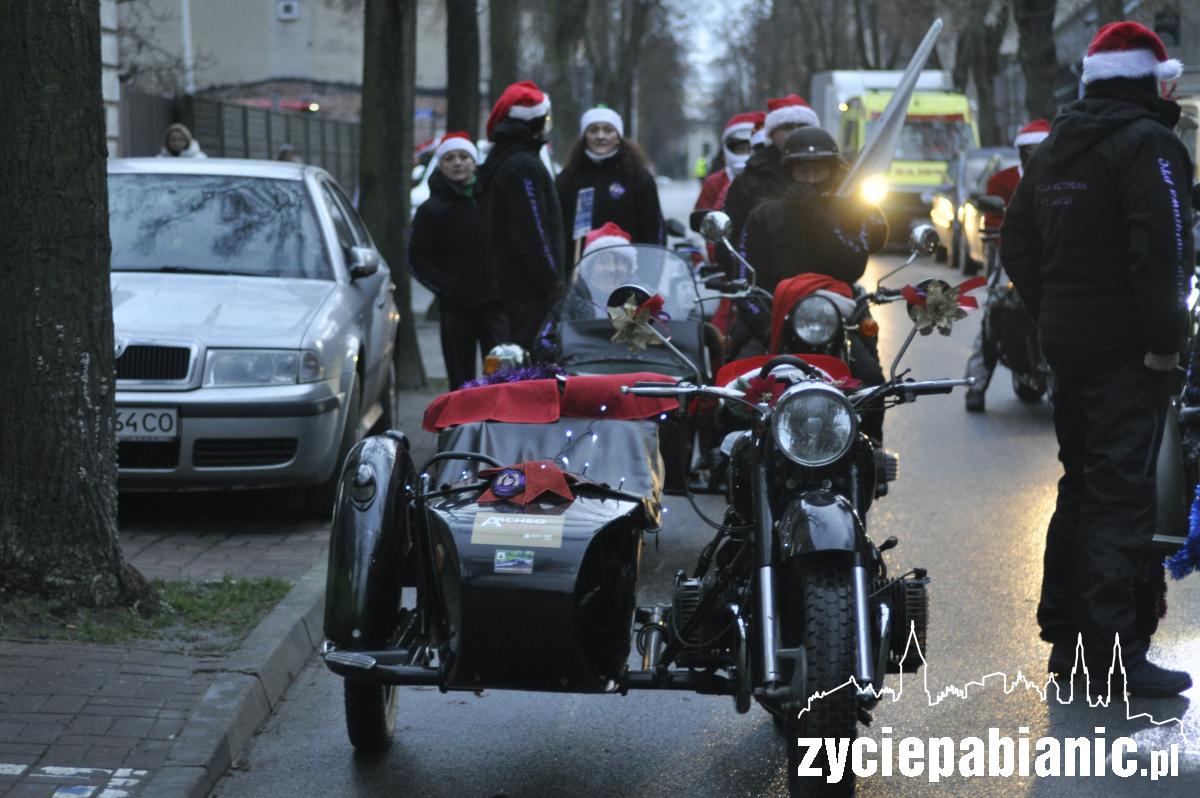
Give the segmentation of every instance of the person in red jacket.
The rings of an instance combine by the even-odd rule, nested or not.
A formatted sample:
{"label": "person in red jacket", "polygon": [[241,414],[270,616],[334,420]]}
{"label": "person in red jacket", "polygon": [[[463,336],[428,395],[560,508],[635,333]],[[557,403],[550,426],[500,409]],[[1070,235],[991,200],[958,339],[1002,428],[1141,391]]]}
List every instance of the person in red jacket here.
{"label": "person in red jacket", "polygon": [[711,174],[704,180],[701,191],[694,208],[717,210],[721,208],[719,201],[732,181],[743,169],[751,154],[751,133],[756,125],[760,124],[765,117],[764,112],[751,112],[734,115],[726,124],[722,136],[722,148],[725,160],[724,168]]}
{"label": "person in red jacket", "polygon": [[[1015,193],[1025,165],[1036,147],[1050,134],[1050,123],[1044,119],[1035,119],[1019,130],[1014,142],[1020,157],[1019,165],[1000,170],[989,178],[986,188],[987,195],[1000,197],[1007,207]],[[966,377],[975,377],[976,383],[966,391],[965,404],[967,412],[985,412],[985,394],[999,357],[994,342],[985,341],[984,330],[981,326],[966,368]],[[985,228],[999,228],[1003,222],[1003,214],[986,213],[984,219]]]}

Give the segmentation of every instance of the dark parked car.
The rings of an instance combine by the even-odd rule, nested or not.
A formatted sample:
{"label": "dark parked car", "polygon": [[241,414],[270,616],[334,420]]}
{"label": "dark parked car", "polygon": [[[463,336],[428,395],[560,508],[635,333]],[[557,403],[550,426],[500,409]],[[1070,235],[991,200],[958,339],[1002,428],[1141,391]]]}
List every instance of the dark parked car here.
{"label": "dark parked car", "polygon": [[[971,250],[963,235],[965,229],[978,227],[979,221],[977,208],[967,209],[972,192],[984,193],[988,178],[997,171],[1017,163],[1017,151],[1011,147],[990,147],[963,151],[951,163],[948,171],[950,182],[940,187],[934,196],[930,213],[931,221],[939,236],[938,261],[949,260],[952,268],[963,268],[968,257],[976,258],[976,263],[982,263],[981,246],[976,250]],[[974,241],[978,244],[978,230],[974,229]]]}

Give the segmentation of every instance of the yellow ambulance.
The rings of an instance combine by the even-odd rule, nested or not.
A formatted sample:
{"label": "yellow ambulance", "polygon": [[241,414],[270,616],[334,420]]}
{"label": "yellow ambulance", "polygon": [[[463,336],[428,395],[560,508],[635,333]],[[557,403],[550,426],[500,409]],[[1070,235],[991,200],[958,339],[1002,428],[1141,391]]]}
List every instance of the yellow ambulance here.
{"label": "yellow ambulance", "polygon": [[[905,241],[912,226],[928,221],[933,198],[938,188],[948,181],[948,164],[962,151],[979,147],[979,136],[968,98],[960,93],[944,91],[919,91],[913,94],[908,107],[907,118],[898,138],[890,169],[885,175],[870,177],[863,185],[863,197],[881,206],[887,216],[893,240]],[[846,159],[852,161],[870,137],[892,95],[892,91],[866,91],[842,104],[838,135],[839,148]]]}

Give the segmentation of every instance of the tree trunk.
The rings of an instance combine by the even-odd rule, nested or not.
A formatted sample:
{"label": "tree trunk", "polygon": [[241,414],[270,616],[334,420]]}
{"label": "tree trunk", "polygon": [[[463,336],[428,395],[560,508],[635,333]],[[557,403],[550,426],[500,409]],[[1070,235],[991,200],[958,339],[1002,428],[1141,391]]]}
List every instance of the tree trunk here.
{"label": "tree trunk", "polygon": [[490,104],[494,104],[506,87],[518,80],[520,35],[519,0],[489,0],[489,28],[490,80],[489,84]]}
{"label": "tree trunk", "polygon": [[546,59],[550,75],[548,88],[552,104],[552,114],[555,121],[552,132],[554,151],[564,158],[578,137],[578,127],[581,111],[573,90],[572,75],[576,52],[585,31],[588,11],[588,0],[543,0],[544,15]]}
{"label": "tree trunk", "polygon": [[1095,5],[1095,9],[1097,13],[1097,28],[1111,22],[1124,20],[1126,15],[1124,10],[1125,0],[1096,0]]}
{"label": "tree trunk", "polygon": [[412,124],[415,94],[415,53],[417,0],[367,0],[365,6],[360,171],[360,211],[390,268],[395,287],[395,300],[401,314],[396,351],[397,385],[410,390],[428,384],[417,340],[415,317],[412,307],[411,277],[407,269],[407,234],[410,214],[411,156],[414,144]]}
{"label": "tree trunk", "polygon": [[447,127],[449,131],[467,130],[473,138],[479,136],[479,117],[480,47],[476,0],[446,0],[447,51]]}
{"label": "tree trunk", "polygon": [[0,413],[0,590],[47,596],[71,605],[154,607],[156,597],[139,573],[125,562],[118,542],[116,444],[113,419],[115,385],[104,119],[101,89],[99,0],[4,0],[0,10],[0,139],[6,143],[0,150],[0,271],[6,281],[0,299],[0,395],[6,397],[6,412]]}
{"label": "tree trunk", "polygon": [[979,107],[979,125],[981,141],[984,146],[1003,144],[997,119],[997,109],[995,97],[995,80],[1000,71],[1000,49],[1008,22],[1008,6],[1001,6],[995,20],[982,26],[977,35],[972,70],[974,76]]}
{"label": "tree trunk", "polygon": [[1052,118],[1056,113],[1055,88],[1057,65],[1053,28],[1055,0],[1013,0],[1013,14],[1018,30],[1018,56],[1025,82],[1025,94],[1026,108],[1030,118]]}
{"label": "tree trunk", "polygon": [[866,0],[854,0],[855,24],[855,42],[857,47],[858,63],[858,69],[871,69],[872,65],[867,44],[867,28],[866,13],[863,5]]}

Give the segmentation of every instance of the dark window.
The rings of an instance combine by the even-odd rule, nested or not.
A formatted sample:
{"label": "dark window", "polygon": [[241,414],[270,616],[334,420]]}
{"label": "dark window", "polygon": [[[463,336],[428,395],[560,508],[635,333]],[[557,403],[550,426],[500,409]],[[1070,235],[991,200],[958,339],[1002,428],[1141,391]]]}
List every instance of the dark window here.
{"label": "dark window", "polygon": [[245,275],[318,279],[332,279],[327,252],[308,193],[301,181],[216,175],[116,174],[109,176],[109,216],[113,271],[203,270]]}
{"label": "dark window", "polygon": [[373,242],[366,227],[348,199],[338,185],[334,183],[328,183],[328,187],[344,216],[348,221],[358,242],[358,246],[373,247]]}
{"label": "dark window", "polygon": [[334,196],[328,184],[322,182],[322,195],[329,213],[332,219],[341,249],[344,253],[348,253],[350,248],[358,245],[346,216]]}

